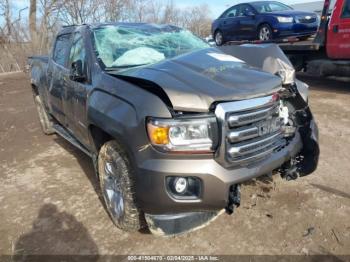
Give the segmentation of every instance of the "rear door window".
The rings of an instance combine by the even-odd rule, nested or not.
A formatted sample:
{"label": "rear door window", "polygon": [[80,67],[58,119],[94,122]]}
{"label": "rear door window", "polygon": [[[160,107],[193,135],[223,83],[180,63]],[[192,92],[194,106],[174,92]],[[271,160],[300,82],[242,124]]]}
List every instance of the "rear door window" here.
{"label": "rear door window", "polygon": [[53,54],[53,60],[58,64],[62,66],[65,66],[66,64],[67,56],[67,52],[69,48],[70,44],[70,34],[65,34],[57,37]]}
{"label": "rear door window", "polygon": [[341,18],[350,18],[350,0],[345,0],[344,3],[343,9],[342,12]]}

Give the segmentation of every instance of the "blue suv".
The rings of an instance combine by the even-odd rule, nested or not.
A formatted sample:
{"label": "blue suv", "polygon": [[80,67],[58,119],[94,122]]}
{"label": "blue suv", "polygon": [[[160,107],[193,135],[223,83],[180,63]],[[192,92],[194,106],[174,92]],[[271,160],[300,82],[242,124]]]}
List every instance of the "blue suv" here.
{"label": "blue suv", "polygon": [[217,45],[222,45],[225,41],[244,40],[254,40],[258,39],[264,41],[291,36],[295,36],[304,40],[316,32],[319,24],[318,18],[316,13],[309,12],[297,11],[286,5],[275,1],[260,1],[238,4],[228,9],[217,19],[212,24],[212,34]]}

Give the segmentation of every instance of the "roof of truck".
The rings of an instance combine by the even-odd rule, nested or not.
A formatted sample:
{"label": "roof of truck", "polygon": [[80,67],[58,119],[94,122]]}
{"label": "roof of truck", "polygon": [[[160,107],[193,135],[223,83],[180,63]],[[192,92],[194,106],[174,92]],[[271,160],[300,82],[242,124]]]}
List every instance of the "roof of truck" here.
{"label": "roof of truck", "polygon": [[65,26],[61,29],[60,34],[64,34],[74,32],[77,28],[86,26],[93,29],[111,25],[125,27],[136,27],[142,29],[151,29],[170,30],[168,29],[176,30],[181,29],[178,27],[173,25],[165,24],[160,24],[140,23],[136,23],[116,22],[104,22],[102,23],[93,23],[89,24],[73,25],[69,25]]}

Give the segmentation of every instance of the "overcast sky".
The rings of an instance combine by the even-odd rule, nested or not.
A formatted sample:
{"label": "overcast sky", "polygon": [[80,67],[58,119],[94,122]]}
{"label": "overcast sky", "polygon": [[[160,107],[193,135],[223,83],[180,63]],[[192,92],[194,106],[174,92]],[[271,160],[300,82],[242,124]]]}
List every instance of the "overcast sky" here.
{"label": "overcast sky", "polygon": [[[208,4],[211,10],[211,17],[215,18],[217,17],[225,10],[229,7],[242,2],[248,2],[253,0],[196,0],[174,0],[174,2],[178,7],[185,8],[188,6],[193,6],[201,4]],[[16,1],[12,1],[12,2],[14,6],[14,14],[18,15],[17,14],[18,10],[23,9],[21,8],[29,7],[29,0],[14,0]],[[280,2],[290,5],[300,3],[311,2],[318,1],[316,0],[280,0]],[[23,16],[27,18],[28,10],[27,10],[23,12]],[[2,17],[0,17],[0,24],[2,21]],[[164,0],[165,2],[168,0]],[[73,1],[75,0],[70,0]]]}

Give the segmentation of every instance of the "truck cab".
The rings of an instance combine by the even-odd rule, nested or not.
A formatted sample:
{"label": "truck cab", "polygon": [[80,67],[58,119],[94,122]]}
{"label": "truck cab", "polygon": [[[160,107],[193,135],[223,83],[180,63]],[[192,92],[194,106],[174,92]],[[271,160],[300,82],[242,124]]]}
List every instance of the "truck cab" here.
{"label": "truck cab", "polygon": [[328,26],[327,36],[326,43],[327,54],[329,58],[336,59],[350,59],[350,0],[337,0],[334,7]]}

